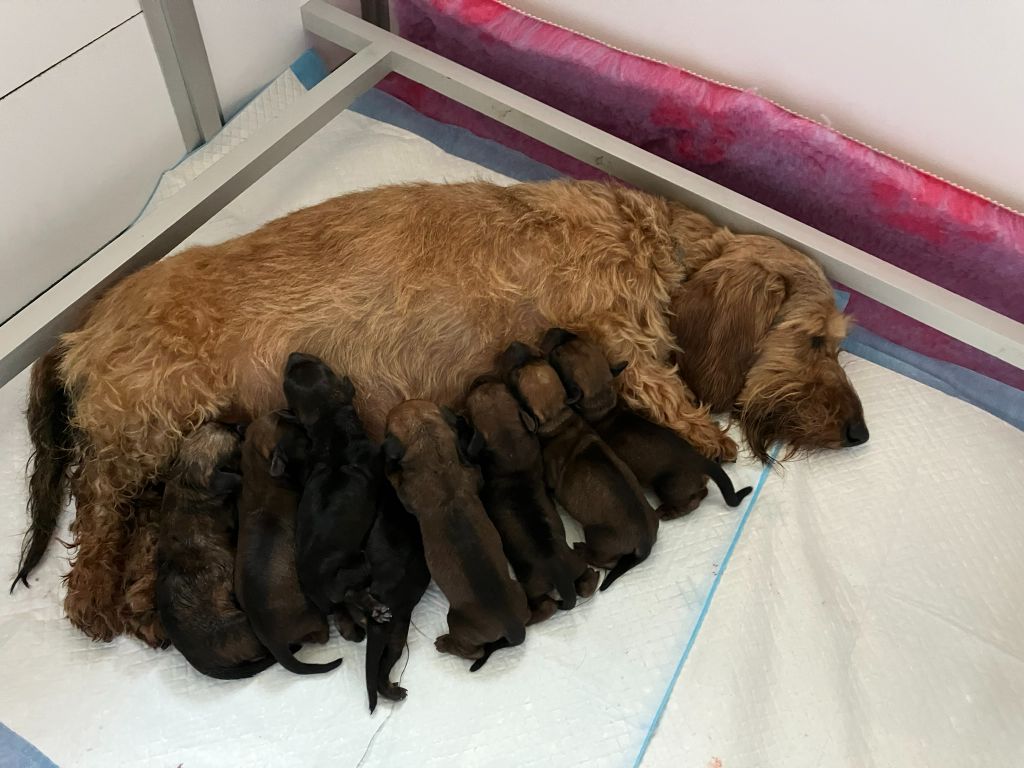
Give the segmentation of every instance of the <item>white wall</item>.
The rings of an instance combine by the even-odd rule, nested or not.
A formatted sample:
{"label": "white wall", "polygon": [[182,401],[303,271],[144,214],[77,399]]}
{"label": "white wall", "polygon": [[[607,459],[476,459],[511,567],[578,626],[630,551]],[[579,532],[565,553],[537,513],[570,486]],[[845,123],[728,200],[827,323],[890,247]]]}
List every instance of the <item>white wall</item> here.
{"label": "white wall", "polygon": [[[0,51],[0,71],[14,88],[0,93],[0,228],[0,321],[13,313],[129,225],[146,202],[161,173],[183,157],[184,146],[144,20],[134,0],[3,0]],[[15,29],[5,23],[9,18],[22,25]],[[121,25],[91,44],[87,44],[123,21]]]}
{"label": "white wall", "polygon": [[940,0],[718,0],[510,0],[517,8],[631,51],[642,53],[738,87],[756,87],[763,96],[819,121],[824,114],[836,129],[921,167],[1020,210],[1024,210],[1024,6],[1023,0],[984,0],[980,2],[944,2]]}

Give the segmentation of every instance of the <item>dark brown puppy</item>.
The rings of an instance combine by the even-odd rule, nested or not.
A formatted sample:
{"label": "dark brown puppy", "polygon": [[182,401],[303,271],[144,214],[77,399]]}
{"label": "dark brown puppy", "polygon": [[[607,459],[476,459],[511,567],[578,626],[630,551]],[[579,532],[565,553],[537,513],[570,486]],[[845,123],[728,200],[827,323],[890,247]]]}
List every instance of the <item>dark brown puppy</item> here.
{"label": "dark brown puppy", "polygon": [[246,678],[267,668],[276,661],[258,639],[233,595],[234,545],[237,494],[242,484],[239,469],[240,442],[236,431],[217,423],[206,423],[191,433],[184,441],[165,487],[157,553],[156,601],[161,621],[172,643],[198,671],[218,679]]}
{"label": "dark brown puppy", "polygon": [[615,453],[633,472],[641,484],[654,490],[662,502],[657,511],[661,520],[673,519],[692,512],[707,495],[705,476],[715,481],[728,505],[735,507],[753,490],[749,486],[736,491],[729,477],[720,465],[702,455],[674,431],[652,422],[618,403],[614,379],[625,367],[625,363],[610,366],[600,346],[562,329],[552,328],[544,337],[542,349],[557,372],[574,407],[593,427]]}
{"label": "dark brown puppy", "polygon": [[295,555],[299,581],[304,593],[320,611],[326,614],[346,603],[368,613],[377,621],[387,620],[387,608],[368,594],[370,570],[363,553],[363,546],[375,518],[379,489],[384,481],[382,460],[379,449],[367,436],[353,403],[355,388],[347,377],[340,377],[317,357],[297,352],[290,355],[285,367],[284,390],[289,407],[305,430],[310,443],[307,459],[309,470],[302,492],[295,523]]}
{"label": "dark brown puppy", "polygon": [[372,621],[367,624],[366,669],[366,682],[370,711],[374,712],[378,694],[389,700],[398,701],[406,698],[406,690],[390,681],[391,670],[400,657],[407,640],[413,610],[427,588],[431,578],[425,558],[422,538],[416,518],[405,509],[392,486],[386,482],[381,489],[377,516],[366,543],[365,554],[371,573],[369,593],[389,608],[391,617],[387,623]]}
{"label": "dark brown puppy", "polygon": [[507,383],[533,421],[541,444],[547,484],[566,511],[583,526],[586,543],[575,545],[589,564],[611,569],[600,587],[604,590],[623,574],[649,557],[657,536],[658,520],[634,474],[571,407],[557,373],[545,359],[523,344],[515,342],[502,356],[502,369]]}
{"label": "dark brown puppy", "polygon": [[[524,412],[511,392],[499,380],[480,380],[467,395],[466,408],[472,431],[466,447],[468,456],[480,466],[484,479],[481,499],[501,538],[505,554],[524,589],[533,614],[531,624],[549,618],[558,607],[567,610],[575,607],[577,594],[586,597],[592,595],[597,588],[598,574],[567,544],[564,527],[545,486],[543,460],[532,417]],[[551,597],[553,591],[559,592],[560,604]]]}
{"label": "dark brown puppy", "polygon": [[298,490],[306,473],[303,460],[309,442],[301,426],[290,416],[274,411],[249,425],[242,449],[242,490],[239,505],[239,529],[235,573],[236,596],[259,639],[286,669],[301,675],[331,671],[341,663],[341,658],[325,664],[309,664],[296,660],[289,645],[301,641],[327,642],[328,628],[325,616],[310,604],[300,589],[295,563],[294,526],[299,497]]}
{"label": "dark brown puppy", "polygon": [[478,669],[494,649],[522,644],[530,614],[523,588],[510,577],[500,538],[478,497],[482,481],[480,472],[462,453],[455,430],[457,422],[453,414],[426,400],[410,400],[396,406],[388,415],[384,449],[389,477],[405,507],[418,518],[429,571],[449,601],[448,634],[438,637],[434,646],[442,652],[480,661],[472,667]]}

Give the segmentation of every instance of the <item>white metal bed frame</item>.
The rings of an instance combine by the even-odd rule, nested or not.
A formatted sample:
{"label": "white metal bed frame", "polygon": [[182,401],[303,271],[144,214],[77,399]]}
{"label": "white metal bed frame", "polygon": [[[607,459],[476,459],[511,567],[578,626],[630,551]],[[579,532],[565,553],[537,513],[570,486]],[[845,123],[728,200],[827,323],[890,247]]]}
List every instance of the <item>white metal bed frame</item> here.
{"label": "white metal bed frame", "polygon": [[[83,264],[79,266],[0,326],[0,386],[11,379],[52,346],[58,335],[74,327],[83,309],[109,286],[127,274],[161,258],[387,74],[394,71],[635,186],[683,202],[736,231],[771,235],[817,258],[830,277],[886,305],[1018,367],[1024,368],[1024,325],[929,282],[531,98],[319,0],[310,0],[301,9],[306,30],[355,54],[280,116]],[[204,135],[209,129],[199,112],[210,118],[210,105],[198,110],[193,100],[197,132]],[[177,24],[195,35],[189,17]],[[374,19],[386,27],[386,14]],[[380,6],[369,0],[363,6]]]}

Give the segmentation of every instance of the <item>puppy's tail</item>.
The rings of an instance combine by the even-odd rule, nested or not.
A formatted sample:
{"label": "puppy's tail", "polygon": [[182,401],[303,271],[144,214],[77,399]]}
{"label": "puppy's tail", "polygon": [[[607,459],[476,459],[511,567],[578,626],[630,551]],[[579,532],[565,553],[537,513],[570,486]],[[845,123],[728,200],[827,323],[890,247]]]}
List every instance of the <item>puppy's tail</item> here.
{"label": "puppy's tail", "polygon": [[270,650],[277,662],[281,664],[287,670],[296,674],[306,675],[326,673],[335,669],[342,663],[343,659],[339,658],[327,663],[308,663],[297,660],[288,646],[282,646],[275,644],[267,644],[268,649]]}
{"label": "puppy's tail", "polygon": [[703,472],[715,482],[729,507],[737,507],[745,497],[752,492],[752,487],[748,486],[736,491],[730,478],[719,464],[707,458],[703,458]]}
{"label": "puppy's tail", "polygon": [[381,662],[390,631],[390,625],[369,621],[367,623],[365,680],[370,713],[373,713],[378,702],[378,694]]}
{"label": "puppy's tail", "polygon": [[70,398],[59,376],[61,350],[57,346],[36,362],[32,370],[27,418],[33,450],[30,460],[31,471],[28,508],[30,524],[23,541],[18,573],[10,587],[11,593],[19,581],[28,586],[28,576],[41,560],[53,535],[66,498],[67,472],[73,447],[73,432],[70,424],[71,410]]}
{"label": "puppy's tail", "polygon": [[505,648],[520,645],[525,639],[525,628],[522,624],[514,623],[508,626],[506,630],[506,635],[498,640],[485,645],[483,655],[472,664],[470,668],[470,672],[476,672],[484,666],[492,654],[496,651]]}
{"label": "puppy's tail", "polygon": [[277,662],[273,655],[260,659],[246,662],[230,667],[199,669],[203,674],[216,679],[227,680],[243,679],[251,677],[263,671]]}
{"label": "puppy's tail", "polygon": [[630,570],[644,561],[649,554],[649,550],[644,553],[639,553],[633,552],[622,556],[608,573],[602,583],[599,589],[601,591],[607,590],[613,583]]}

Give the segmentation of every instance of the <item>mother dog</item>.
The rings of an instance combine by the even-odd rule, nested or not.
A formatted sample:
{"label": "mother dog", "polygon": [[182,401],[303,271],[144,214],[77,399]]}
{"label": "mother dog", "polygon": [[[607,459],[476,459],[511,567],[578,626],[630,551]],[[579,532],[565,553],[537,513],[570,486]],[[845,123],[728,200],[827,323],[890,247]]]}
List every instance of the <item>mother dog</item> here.
{"label": "mother dog", "polygon": [[424,398],[455,407],[476,377],[491,370],[496,354],[514,340],[535,338],[554,325],[585,334],[603,345],[609,360],[629,362],[619,380],[623,401],[675,429],[709,457],[733,458],[737,447],[709,418],[708,411],[735,408],[753,453],[765,460],[772,440],[786,441],[793,449],[857,444],[867,439],[860,402],[836,359],[847,326],[816,263],[769,237],[735,235],[679,204],[630,189],[598,183],[559,181],[503,187],[482,183],[385,187],[339,197],[280,218],[249,234],[216,246],[198,246],[140,271],[114,286],[33,370],[28,418],[35,450],[29,507],[31,518],[18,577],[23,580],[41,558],[59,515],[68,479],[78,506],[73,529],[76,555],[67,580],[66,615],[92,638],[107,640],[126,631],[152,639],[157,633],[122,596],[156,573],[125,571],[136,542],[133,497],[167,470],[184,435],[208,419],[247,419],[284,405],[281,386],[283,363],[294,349],[314,354],[351,378],[360,394],[358,405],[371,435],[380,439],[387,410],[406,398]]}

